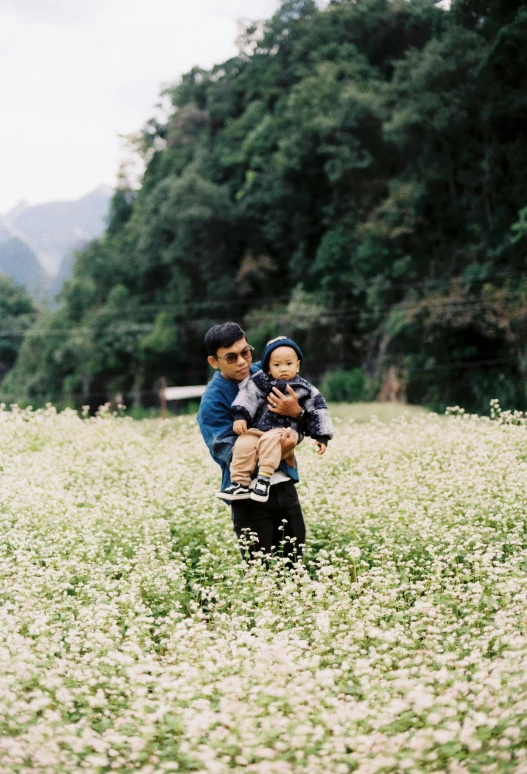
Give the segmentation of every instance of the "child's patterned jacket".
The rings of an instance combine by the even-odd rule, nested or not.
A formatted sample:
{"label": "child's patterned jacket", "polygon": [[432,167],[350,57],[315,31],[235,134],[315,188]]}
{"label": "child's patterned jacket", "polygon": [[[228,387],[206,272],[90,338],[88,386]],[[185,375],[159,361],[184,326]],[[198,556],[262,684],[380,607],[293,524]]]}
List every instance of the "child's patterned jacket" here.
{"label": "child's patterned jacket", "polygon": [[[301,435],[305,434],[326,445],[334,434],[333,426],[326,403],[322,395],[314,386],[298,375],[292,381],[286,381],[274,379],[262,371],[259,371],[241,383],[239,391],[232,405],[231,410],[235,419],[245,419],[249,427],[256,428],[264,432],[276,428],[292,428]],[[302,409],[305,409],[305,415],[301,422],[269,411],[267,398],[273,387],[277,387],[281,392],[287,395],[287,384],[291,387],[295,393]]]}

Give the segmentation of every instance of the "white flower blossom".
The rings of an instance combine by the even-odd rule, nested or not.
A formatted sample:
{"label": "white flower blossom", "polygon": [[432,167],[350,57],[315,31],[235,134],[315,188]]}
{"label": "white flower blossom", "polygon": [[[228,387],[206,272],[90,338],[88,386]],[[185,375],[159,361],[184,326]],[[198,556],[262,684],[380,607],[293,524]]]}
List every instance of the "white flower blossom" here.
{"label": "white flower blossom", "polygon": [[325,774],[411,772],[527,771],[526,603],[527,427],[523,417],[493,407],[493,421],[452,411],[450,417],[406,416],[389,424],[340,422],[328,453],[322,460],[299,446],[300,493],[309,532],[302,564],[290,571],[278,555],[268,568],[241,565],[228,509],[214,497],[219,470],[207,456],[193,417],[138,423],[102,408],[96,417],[52,408],[0,410],[0,772],[7,774],[68,774],[131,771],[144,774],[185,771],[218,774],[239,770],[254,774]]}

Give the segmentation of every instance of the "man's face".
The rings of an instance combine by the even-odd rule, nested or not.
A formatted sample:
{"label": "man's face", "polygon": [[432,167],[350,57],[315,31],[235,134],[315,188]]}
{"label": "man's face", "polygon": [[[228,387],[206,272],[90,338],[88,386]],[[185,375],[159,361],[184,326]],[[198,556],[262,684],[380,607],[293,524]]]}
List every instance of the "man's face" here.
{"label": "man's face", "polygon": [[[252,361],[252,355],[245,337],[226,348],[219,348],[215,356],[208,356],[208,362],[213,368],[220,371],[223,378],[239,382],[243,381],[249,374]],[[236,360],[232,364],[227,362],[226,357],[236,355]],[[242,357],[241,352],[245,352],[246,358]]]}

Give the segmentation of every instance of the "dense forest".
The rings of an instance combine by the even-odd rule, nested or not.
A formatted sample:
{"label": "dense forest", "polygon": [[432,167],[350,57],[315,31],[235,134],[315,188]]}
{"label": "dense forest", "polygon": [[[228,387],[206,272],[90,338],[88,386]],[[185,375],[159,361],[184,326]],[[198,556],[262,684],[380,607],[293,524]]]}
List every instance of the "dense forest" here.
{"label": "dense forest", "polygon": [[127,403],[145,401],[162,376],[172,384],[203,383],[207,376],[202,334],[213,323],[229,318],[241,322],[256,348],[279,333],[294,336],[305,350],[304,376],[347,387],[359,397],[373,395],[390,366],[396,366],[409,400],[439,409],[455,404],[484,412],[495,396],[508,407],[525,408],[527,368],[527,137],[524,126],[527,104],[527,7],[502,0],[454,0],[448,10],[429,0],[332,0],[322,9],[312,0],[285,0],[271,20],[247,24],[238,41],[238,56],[207,70],[195,67],[164,93],[172,105],[166,121],[150,120],[136,140],[147,165],[139,192],[123,183],[113,198],[107,231],[78,256],[73,275],[61,293],[58,308],[40,316],[24,338],[15,365],[3,380],[4,393],[33,400],[71,396],[76,403],[95,403],[121,392]]}

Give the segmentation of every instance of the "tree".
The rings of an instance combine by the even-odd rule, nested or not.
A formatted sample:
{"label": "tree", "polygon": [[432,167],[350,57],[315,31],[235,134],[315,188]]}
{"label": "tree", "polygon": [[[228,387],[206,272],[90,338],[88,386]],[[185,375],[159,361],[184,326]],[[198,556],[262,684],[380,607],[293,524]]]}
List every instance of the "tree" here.
{"label": "tree", "polygon": [[36,394],[96,394],[99,403],[114,392],[149,392],[161,376],[180,384],[202,382],[207,376],[202,340],[206,328],[224,318],[247,324],[256,344],[281,333],[295,334],[310,353],[305,365],[318,378],[326,368],[364,369],[374,384],[391,365],[406,366],[409,397],[439,407],[466,397],[467,407],[483,408],[486,399],[499,396],[520,406],[527,358],[522,333],[525,287],[506,284],[526,271],[524,170],[527,150],[523,127],[527,96],[526,11],[517,5],[495,0],[456,0],[448,11],[427,0],[332,0],[322,9],[312,0],[285,0],[269,20],[248,24],[240,36],[238,55],[208,70],[196,66],[163,93],[172,103],[167,121],[149,120],[136,139],[146,166],[141,188],[136,194],[123,183],[114,196],[107,232],[79,254],[57,311],[40,319],[22,347],[10,384]]}
{"label": "tree", "polygon": [[5,275],[0,275],[0,381],[4,378],[15,362],[25,336],[33,324],[37,313],[37,307],[25,289],[16,285],[11,278]]}

